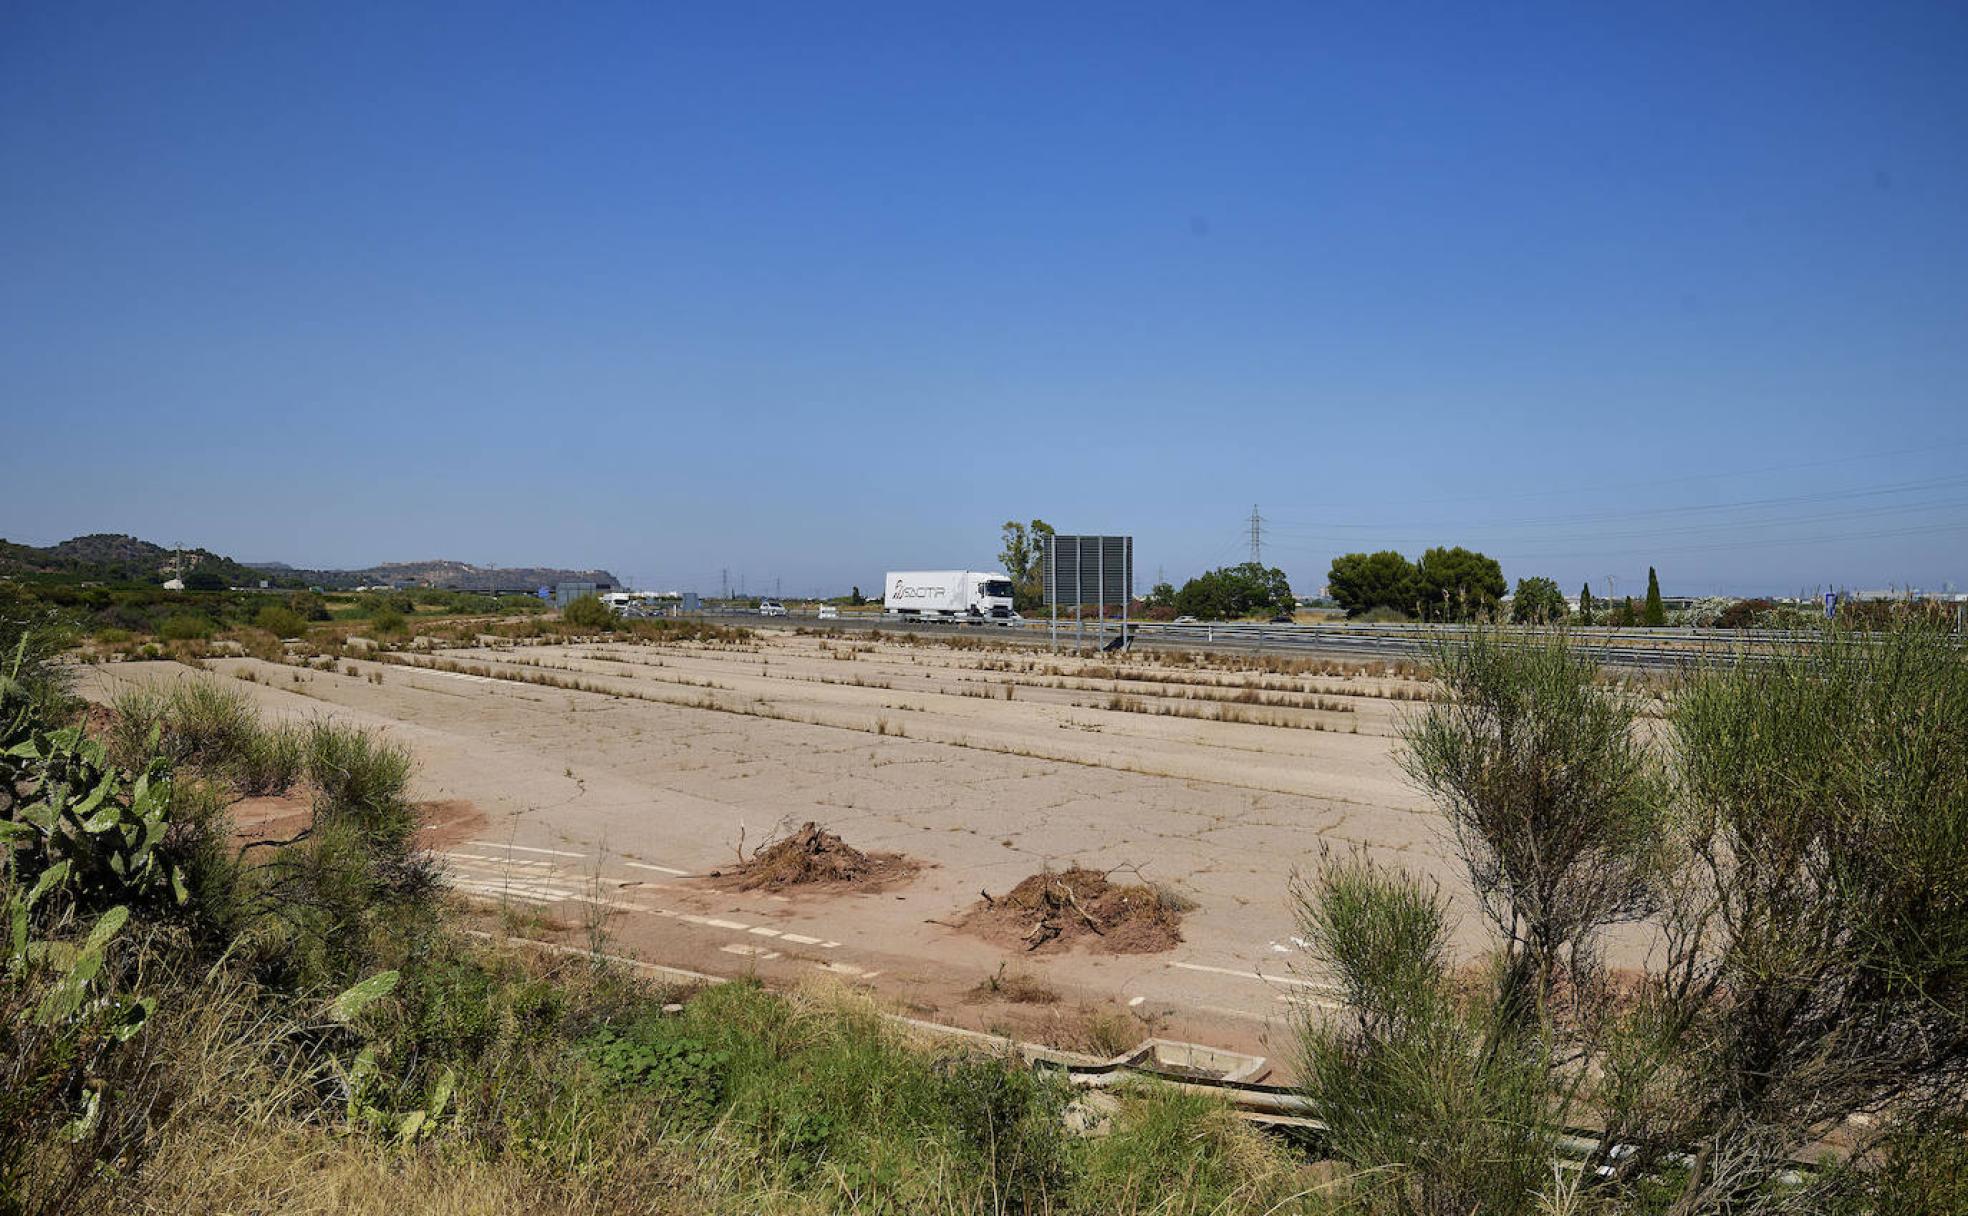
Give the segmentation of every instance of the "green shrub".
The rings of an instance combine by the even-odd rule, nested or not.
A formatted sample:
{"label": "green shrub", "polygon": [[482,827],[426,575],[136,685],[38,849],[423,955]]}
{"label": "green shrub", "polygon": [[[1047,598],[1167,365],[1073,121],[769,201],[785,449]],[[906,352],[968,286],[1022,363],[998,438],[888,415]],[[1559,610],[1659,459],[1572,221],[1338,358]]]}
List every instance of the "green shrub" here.
{"label": "green shrub", "polygon": [[580,1045],[584,1056],[610,1084],[653,1092],[663,1099],[666,1114],[706,1125],[713,1121],[727,1099],[732,1061],[730,1055],[715,1046],[685,1034],[668,1032],[664,1019],[648,1019],[620,1030],[603,1026]]}
{"label": "green shrub", "polygon": [[306,739],[301,729],[287,726],[269,726],[260,728],[228,768],[240,793],[250,796],[280,794],[290,789],[302,775],[305,765]]}
{"label": "green shrub", "polygon": [[372,629],[375,633],[389,635],[403,632],[406,626],[406,620],[403,614],[392,608],[382,608],[373,613],[369,618]]}
{"label": "green shrub", "polygon": [[289,608],[278,605],[270,605],[259,610],[254,619],[255,626],[283,639],[303,636],[307,629],[307,622],[301,615]]}
{"label": "green shrub", "polygon": [[590,594],[579,597],[572,601],[562,610],[562,619],[566,624],[582,629],[602,631],[612,630],[619,622],[618,614],[595,595]]}
{"label": "green shrub", "polygon": [[1294,1211],[1287,1201],[1297,1180],[1287,1152],[1242,1122],[1224,1102],[1213,1097],[1158,1084],[1130,1086],[1108,1134],[1086,1145],[1084,1172],[1073,1192],[1074,1210],[1091,1213],[1144,1211],[1193,1213]]}
{"label": "green shrub", "polygon": [[384,741],[371,732],[330,721],[318,721],[308,726],[303,750],[305,772],[315,791],[315,814],[317,821],[348,821],[374,848],[392,855],[404,853],[415,829],[415,815],[405,797],[412,766],[408,751]]}
{"label": "green shrub", "polygon": [[49,615],[15,614],[9,609],[0,611],[0,749],[12,745],[37,725],[53,726],[76,710],[77,704],[70,692],[71,670],[56,661],[68,640],[68,631]]}
{"label": "green shrub", "polygon": [[208,640],[217,632],[217,625],[208,617],[201,613],[191,612],[180,612],[165,618],[158,628],[159,636],[168,641]]}
{"label": "green shrub", "polygon": [[1521,1029],[1522,1015],[1504,1002],[1464,1000],[1450,974],[1448,903],[1439,892],[1408,875],[1357,857],[1326,864],[1314,884],[1296,889],[1301,929],[1315,958],[1341,981],[1349,1010],[1340,1017],[1305,1021],[1299,1030],[1304,1090],[1327,1128],[1331,1151],[1358,1171],[1348,1179],[1348,1193],[1364,1212],[1411,1216],[1450,1212],[1533,1213],[1553,1177],[1551,1167],[1559,1126],[1550,1086],[1550,1059],[1538,1037]]}
{"label": "green shrub", "polygon": [[326,600],[322,595],[312,592],[300,592],[290,596],[287,602],[288,609],[306,621],[313,622],[332,620]]}

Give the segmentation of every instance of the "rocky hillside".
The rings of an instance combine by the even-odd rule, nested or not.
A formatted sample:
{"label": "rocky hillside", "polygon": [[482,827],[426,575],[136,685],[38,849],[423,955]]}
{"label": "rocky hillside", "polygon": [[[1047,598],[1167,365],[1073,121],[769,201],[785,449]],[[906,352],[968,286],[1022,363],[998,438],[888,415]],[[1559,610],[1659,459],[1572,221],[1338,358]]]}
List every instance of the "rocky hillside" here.
{"label": "rocky hillside", "polygon": [[174,577],[221,586],[251,585],[272,576],[201,548],[171,549],[124,534],[90,534],[45,547],[22,545],[0,540],[0,574],[64,576],[80,580],[111,582],[161,582]]}
{"label": "rocky hillside", "polygon": [[388,563],[353,570],[308,570],[280,562],[245,564],[201,548],[171,549],[124,534],[91,534],[41,548],[0,540],[0,576],[38,575],[85,581],[160,583],[175,576],[214,587],[257,585],[263,578],[276,586],[318,586],[336,590],[368,585],[419,586],[478,591],[527,589],[571,581],[587,581],[614,586],[620,584],[609,571],[533,567],[513,568],[485,567],[449,560]]}

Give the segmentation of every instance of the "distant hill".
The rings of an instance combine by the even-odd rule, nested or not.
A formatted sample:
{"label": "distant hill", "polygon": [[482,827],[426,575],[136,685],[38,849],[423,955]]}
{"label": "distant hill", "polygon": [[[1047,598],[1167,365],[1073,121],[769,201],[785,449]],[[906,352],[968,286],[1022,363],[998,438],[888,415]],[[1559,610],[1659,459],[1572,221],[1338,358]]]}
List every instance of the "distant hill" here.
{"label": "distant hill", "polygon": [[611,588],[620,584],[607,570],[576,570],[535,567],[483,567],[453,560],[435,559],[426,561],[387,563],[355,570],[307,570],[288,567],[279,570],[280,577],[301,579],[312,585],[333,588],[382,585],[406,587],[426,586],[467,591],[516,591],[576,581],[594,582]]}
{"label": "distant hill", "polygon": [[334,589],[381,585],[483,591],[528,589],[577,580],[612,586],[620,585],[609,571],[530,567],[518,568],[481,567],[452,560],[389,563],[353,570],[307,570],[282,562],[242,563],[201,548],[172,549],[123,534],[90,534],[42,548],[0,540],[0,576],[44,575],[82,581],[161,583],[175,577],[219,582],[226,586],[254,586],[264,579],[278,586],[317,586]]}
{"label": "distant hill", "polygon": [[40,548],[0,540],[0,574],[64,576],[83,581],[161,583],[171,578],[202,576],[228,586],[252,585],[269,575],[202,548],[171,549],[124,534],[90,534]]}

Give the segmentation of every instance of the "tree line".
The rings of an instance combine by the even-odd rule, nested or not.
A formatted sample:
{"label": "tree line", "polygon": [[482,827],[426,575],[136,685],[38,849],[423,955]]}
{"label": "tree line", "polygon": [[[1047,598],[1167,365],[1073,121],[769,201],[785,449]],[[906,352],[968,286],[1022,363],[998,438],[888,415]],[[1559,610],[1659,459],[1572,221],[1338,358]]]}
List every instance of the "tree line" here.
{"label": "tree line", "polygon": [[[1430,548],[1415,562],[1395,550],[1346,554],[1334,559],[1328,573],[1328,592],[1349,617],[1383,614],[1436,622],[1466,622],[1498,619],[1508,587],[1498,560],[1484,554],[1458,546]],[[1577,618],[1579,624],[1665,626],[1667,619],[1656,571],[1650,566],[1645,602],[1637,606],[1631,597],[1603,608],[1593,599],[1589,582],[1581,588]],[[1510,605],[1510,620],[1520,624],[1553,624],[1572,617],[1571,608],[1555,580],[1541,576],[1520,577]]]}

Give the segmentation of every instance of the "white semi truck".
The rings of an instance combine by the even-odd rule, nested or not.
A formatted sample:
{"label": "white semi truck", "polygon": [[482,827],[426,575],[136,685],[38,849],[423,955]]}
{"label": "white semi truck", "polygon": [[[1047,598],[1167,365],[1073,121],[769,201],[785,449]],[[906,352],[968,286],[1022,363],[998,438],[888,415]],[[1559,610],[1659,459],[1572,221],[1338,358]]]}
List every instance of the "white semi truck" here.
{"label": "white semi truck", "polygon": [[1012,580],[1004,572],[946,571],[889,571],[885,576],[883,605],[885,616],[1011,625],[1020,619],[1014,609]]}

